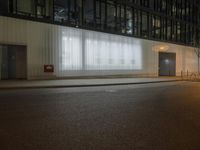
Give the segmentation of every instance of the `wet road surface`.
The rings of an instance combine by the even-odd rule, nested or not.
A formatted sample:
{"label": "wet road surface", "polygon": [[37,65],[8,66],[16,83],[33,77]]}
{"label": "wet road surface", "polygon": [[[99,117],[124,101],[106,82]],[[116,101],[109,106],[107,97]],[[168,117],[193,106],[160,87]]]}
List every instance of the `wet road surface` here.
{"label": "wet road surface", "polygon": [[117,86],[77,88],[36,89],[28,90],[0,90],[0,149],[3,150],[200,150],[200,83],[190,82],[174,82],[172,83],[166,83],[142,85]]}

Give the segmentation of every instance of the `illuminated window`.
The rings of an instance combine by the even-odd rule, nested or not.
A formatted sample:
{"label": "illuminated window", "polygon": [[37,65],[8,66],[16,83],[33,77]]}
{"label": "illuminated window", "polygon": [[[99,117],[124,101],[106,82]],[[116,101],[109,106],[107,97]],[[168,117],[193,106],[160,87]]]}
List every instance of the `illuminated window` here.
{"label": "illuminated window", "polygon": [[61,61],[60,70],[64,71],[71,70],[142,70],[142,52],[141,43],[137,40],[132,38],[113,35],[104,33],[100,33],[92,31],[88,31],[72,29],[68,28],[62,32],[62,50],[59,56]]}
{"label": "illuminated window", "polygon": [[70,29],[63,32],[62,41],[62,52],[60,56],[62,61],[61,66],[61,70],[80,70],[82,67],[82,42],[80,36],[81,38],[81,32],[73,29]]}
{"label": "illuminated window", "polygon": [[127,38],[119,36],[115,36],[101,33],[91,32],[87,32],[86,37],[85,45],[86,59],[86,68],[89,70],[141,70],[142,66],[141,53],[141,47],[140,43],[135,43],[133,38]]}

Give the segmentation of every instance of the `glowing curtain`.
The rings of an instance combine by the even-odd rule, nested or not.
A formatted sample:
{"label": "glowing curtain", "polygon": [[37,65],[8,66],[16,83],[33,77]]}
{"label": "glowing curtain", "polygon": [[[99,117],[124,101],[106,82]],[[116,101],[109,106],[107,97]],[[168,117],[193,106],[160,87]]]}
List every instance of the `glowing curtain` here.
{"label": "glowing curtain", "polygon": [[62,31],[62,51],[60,55],[62,61],[61,70],[65,71],[70,70],[142,70],[142,52],[141,43],[133,38],[102,33],[91,31],[80,30],[80,29],[68,28]]}
{"label": "glowing curtain", "polygon": [[81,70],[82,68],[82,35],[80,31],[81,30],[77,30],[68,28],[68,30],[63,31],[62,34],[62,51],[61,55],[62,63],[62,70]]}
{"label": "glowing curtain", "polygon": [[136,43],[133,38],[131,38],[101,33],[90,31],[91,32],[86,32],[85,37],[85,43],[86,63],[86,68],[89,70],[140,70],[142,66],[141,64],[142,62],[141,53],[141,47],[140,43]]}

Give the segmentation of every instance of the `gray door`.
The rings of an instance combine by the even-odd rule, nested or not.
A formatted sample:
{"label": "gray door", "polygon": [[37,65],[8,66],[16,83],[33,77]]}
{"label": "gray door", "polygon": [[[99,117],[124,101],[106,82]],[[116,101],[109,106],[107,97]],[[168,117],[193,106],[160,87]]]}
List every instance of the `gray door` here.
{"label": "gray door", "polygon": [[26,47],[24,46],[20,46],[16,47],[16,79],[26,79],[27,77],[27,62],[26,57],[27,59]]}
{"label": "gray door", "polygon": [[7,56],[9,57],[7,57],[8,61],[8,79],[16,79],[16,51],[14,47],[12,46],[8,46],[7,54],[8,52]]}
{"label": "gray door", "polygon": [[26,50],[26,46],[10,45],[4,45],[2,51],[2,56],[1,73],[1,79],[26,79],[27,69]]}
{"label": "gray door", "polygon": [[2,47],[1,50],[1,58],[0,59],[2,60],[1,63],[1,79],[7,79],[8,77],[8,50],[7,52],[8,48],[7,46],[0,46]]}
{"label": "gray door", "polygon": [[159,55],[159,76],[176,76],[176,53],[170,53],[160,52]]}

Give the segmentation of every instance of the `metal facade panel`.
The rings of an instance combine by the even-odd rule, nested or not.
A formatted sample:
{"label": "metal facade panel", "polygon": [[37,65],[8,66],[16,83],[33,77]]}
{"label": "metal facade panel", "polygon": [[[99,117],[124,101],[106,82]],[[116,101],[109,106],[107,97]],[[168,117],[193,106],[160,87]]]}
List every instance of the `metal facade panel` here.
{"label": "metal facade panel", "polygon": [[[187,71],[194,72],[197,68],[196,69],[197,60],[195,55],[193,52],[193,48],[171,44],[140,39],[121,36],[98,32],[94,31],[90,31],[74,28],[48,24],[30,21],[5,17],[0,17],[0,43],[2,44],[27,45],[28,75],[28,79],[47,78],[61,77],[72,76],[95,75],[129,74],[150,75],[158,75],[158,51],[155,51],[153,47],[157,46],[158,47],[163,45],[168,47],[167,52],[173,52],[177,54],[177,60],[176,71],[178,76],[181,71]],[[105,41],[106,38],[111,51],[115,51],[112,46],[112,41],[116,40],[119,45],[131,41],[130,43],[134,43],[127,46],[121,46],[125,49],[130,49],[130,47],[137,49],[139,45],[141,49],[141,56],[137,55],[136,58],[141,57],[141,69],[124,69],[119,67],[119,69],[107,68],[102,66],[91,69],[87,69],[87,64],[82,63],[87,61],[88,57],[96,58],[94,55],[90,56],[93,49],[98,53],[101,49],[98,44],[95,47],[95,41],[101,42],[103,40]],[[55,67],[55,73],[44,73],[44,64],[53,64]],[[101,59],[108,54],[107,52],[99,54],[101,55],[100,59]],[[126,63],[126,55],[120,62],[121,64]],[[91,45],[86,42],[90,38]],[[74,58],[74,61],[66,60],[66,59]],[[109,63],[109,57],[105,62]],[[105,51],[109,49],[108,47],[105,47]],[[105,60],[100,60],[101,63]],[[65,43],[65,39],[67,42]],[[120,54],[124,54],[123,52]]]}

